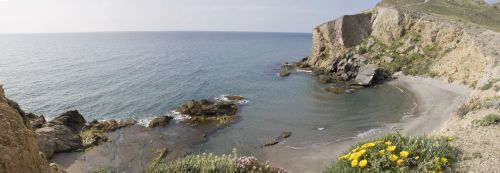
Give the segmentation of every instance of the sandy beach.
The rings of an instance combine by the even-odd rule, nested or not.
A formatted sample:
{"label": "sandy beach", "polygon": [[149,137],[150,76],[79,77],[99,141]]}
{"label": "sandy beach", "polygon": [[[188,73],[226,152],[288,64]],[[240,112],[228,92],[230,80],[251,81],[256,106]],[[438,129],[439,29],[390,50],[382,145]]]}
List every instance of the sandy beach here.
{"label": "sandy beach", "polygon": [[[403,133],[411,135],[424,135],[429,134],[433,131],[439,129],[444,122],[447,121],[460,104],[464,102],[472,90],[462,85],[454,84],[427,78],[408,76],[401,76],[397,79],[385,84],[392,85],[401,89],[401,92],[405,92],[409,94],[415,99],[416,109],[407,116],[401,120],[401,122],[394,127],[402,130]],[[304,149],[293,149],[286,146],[286,142],[282,144],[269,148],[265,148],[267,154],[266,157],[276,166],[282,167],[291,172],[315,173],[320,172],[329,166],[336,160],[338,156],[348,149],[348,147],[358,141],[368,140],[366,137],[361,139],[353,139],[337,142],[333,141],[329,144],[325,144],[321,146]]]}

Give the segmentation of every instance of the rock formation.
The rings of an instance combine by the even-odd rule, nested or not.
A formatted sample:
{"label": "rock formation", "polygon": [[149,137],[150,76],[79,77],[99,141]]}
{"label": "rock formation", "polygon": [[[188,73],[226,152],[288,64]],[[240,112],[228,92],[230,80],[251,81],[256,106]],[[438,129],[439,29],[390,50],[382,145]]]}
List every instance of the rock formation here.
{"label": "rock formation", "polygon": [[[429,76],[449,81],[457,81],[474,87],[477,83],[481,85],[494,78],[498,78],[500,67],[493,65],[499,61],[498,55],[500,42],[499,33],[467,24],[463,22],[443,19],[422,11],[427,10],[424,1],[418,3],[407,1],[384,0],[373,9],[359,14],[343,16],[335,20],[320,25],[313,30],[313,47],[310,55],[307,59],[295,64],[299,67],[311,68],[319,77],[320,81],[326,82],[351,80],[362,85],[371,84],[373,79],[383,79],[387,78],[396,71],[402,71],[407,74]],[[445,2],[451,4],[458,0]],[[493,7],[484,7],[491,11]],[[495,22],[491,22],[491,26],[496,26]]]}
{"label": "rock formation", "polygon": [[197,101],[193,100],[188,100],[190,101],[187,101],[182,105],[176,108],[176,111],[182,114],[189,115],[193,117],[208,117],[227,116],[231,116],[235,115],[238,108],[236,104],[228,102],[219,101],[217,102],[213,102],[206,100]]}
{"label": "rock formation", "polygon": [[36,138],[40,149],[45,155],[48,158],[52,157],[53,154],[59,152],[64,152],[77,150],[83,148],[83,144],[80,137],[80,133],[82,129],[85,125],[86,121],[83,117],[78,111],[74,110],[75,111],[69,111],[57,117],[51,121],[45,124],[40,128],[35,130]]}
{"label": "rock formation", "polygon": [[34,133],[31,129],[31,124],[28,122],[24,122],[23,118],[16,109],[15,109],[8,104],[2,87],[0,84],[0,128],[2,131],[0,134],[0,172],[19,172],[26,173],[67,172],[56,164],[49,165],[43,153],[40,152],[38,148]]}

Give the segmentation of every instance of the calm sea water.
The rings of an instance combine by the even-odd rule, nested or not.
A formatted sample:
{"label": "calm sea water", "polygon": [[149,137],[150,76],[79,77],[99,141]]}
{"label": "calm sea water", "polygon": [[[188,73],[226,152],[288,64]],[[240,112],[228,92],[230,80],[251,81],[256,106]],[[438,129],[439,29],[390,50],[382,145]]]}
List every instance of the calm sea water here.
{"label": "calm sea water", "polygon": [[258,146],[267,140],[274,138],[284,131],[292,131],[292,137],[287,140],[286,146],[302,148],[355,136],[374,128],[381,127],[388,123],[397,122],[411,106],[411,98],[392,86],[382,85],[358,91],[351,94],[336,94],[328,93],[323,89],[329,85],[319,83],[307,73],[295,73],[286,78],[277,78],[280,63],[296,61],[308,55],[311,47],[311,34],[281,33],[196,32],[123,32],[121,33],[95,33],[0,35],[0,83],[4,84],[7,96],[17,100],[26,111],[43,114],[50,119],[67,110],[78,109],[87,120],[132,117],[140,118],[166,114],[184,101],[190,99],[209,99],[225,94],[237,94],[246,97],[249,102],[240,109],[238,122],[211,135],[208,141],[196,146],[193,150],[225,153],[230,152],[232,148],[238,148],[240,152],[259,156],[261,151]]}

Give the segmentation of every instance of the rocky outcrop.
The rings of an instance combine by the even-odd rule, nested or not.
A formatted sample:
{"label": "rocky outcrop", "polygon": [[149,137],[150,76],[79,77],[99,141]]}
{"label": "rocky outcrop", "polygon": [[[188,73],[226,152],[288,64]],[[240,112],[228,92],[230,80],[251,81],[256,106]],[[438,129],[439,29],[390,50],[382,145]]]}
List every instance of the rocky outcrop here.
{"label": "rocky outcrop", "polygon": [[54,153],[72,151],[81,149],[84,147],[82,141],[80,137],[80,133],[86,123],[86,121],[83,117],[78,111],[74,110],[75,111],[69,111],[57,117],[51,121],[45,124],[40,128],[35,130],[36,137],[39,148],[44,153],[47,158],[51,158]]}
{"label": "rocky outcrop", "polygon": [[55,164],[49,165],[43,154],[39,151],[35,137],[30,125],[26,126],[19,112],[10,106],[7,102],[2,86],[0,84],[0,129],[2,130],[0,134],[0,172],[10,173],[11,172],[36,173],[67,172]]}
{"label": "rocky outcrop", "polygon": [[169,116],[160,116],[155,118],[149,123],[148,127],[153,127],[164,126],[168,124],[173,118]]}
{"label": "rocky outcrop", "polygon": [[210,101],[206,100],[197,101],[193,100],[188,100],[190,101],[187,101],[182,105],[176,108],[176,111],[182,114],[189,115],[193,117],[208,117],[227,116],[231,116],[235,115],[238,109],[238,105],[237,105],[233,103],[221,101],[215,102]]}
{"label": "rocky outcrop", "polygon": [[[343,16],[335,20],[320,25],[313,30],[313,44],[310,56],[302,63],[296,64],[310,68],[318,75],[320,80],[325,82],[353,80],[357,83],[364,85],[372,83],[372,79],[388,79],[391,73],[402,71],[407,74],[414,75],[430,76],[444,80],[463,83],[471,86],[482,85],[500,75],[500,68],[494,65],[500,61],[499,50],[500,38],[499,33],[458,21],[452,21],[431,15],[411,8],[422,4],[414,4],[410,2],[385,0],[373,9],[359,14]],[[405,5],[401,6],[395,5],[396,2]],[[378,70],[382,73],[372,73]],[[429,4],[434,2],[424,2]]]}
{"label": "rocky outcrop", "polygon": [[110,119],[110,120],[99,121],[95,120],[91,122],[87,125],[85,126],[85,130],[92,129],[98,130],[104,132],[111,132],[116,130],[122,128],[128,127],[136,124],[138,122],[130,117],[129,119],[121,120]]}

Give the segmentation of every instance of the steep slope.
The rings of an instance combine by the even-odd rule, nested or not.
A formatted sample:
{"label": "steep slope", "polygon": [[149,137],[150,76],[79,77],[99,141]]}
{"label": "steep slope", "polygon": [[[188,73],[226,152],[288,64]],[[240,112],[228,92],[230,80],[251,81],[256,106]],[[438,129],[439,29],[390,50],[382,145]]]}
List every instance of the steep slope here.
{"label": "steep slope", "polygon": [[[33,131],[26,125],[22,117],[18,111],[9,105],[7,99],[4,94],[4,90],[0,84],[0,127],[1,131],[0,136],[0,173],[12,173],[16,172],[29,173],[35,173],[66,172],[56,165],[50,165],[42,154],[40,154]],[[29,122],[26,123],[29,125]]]}

